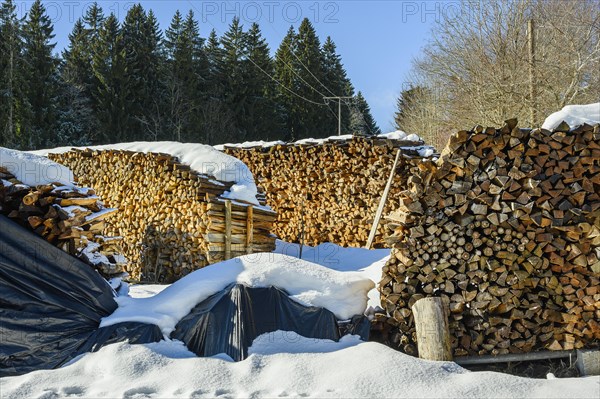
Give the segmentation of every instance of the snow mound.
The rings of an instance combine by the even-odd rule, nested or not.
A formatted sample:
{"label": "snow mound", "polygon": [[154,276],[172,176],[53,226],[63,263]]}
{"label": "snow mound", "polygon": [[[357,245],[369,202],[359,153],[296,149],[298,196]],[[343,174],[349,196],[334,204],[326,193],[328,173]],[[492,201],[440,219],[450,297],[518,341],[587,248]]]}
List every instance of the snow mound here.
{"label": "snow mound", "polygon": [[410,141],[419,142],[423,142],[423,139],[419,136],[415,134],[408,134],[405,132],[401,130],[397,130],[395,131],[381,134],[376,137],[383,138],[394,140]]}
{"label": "snow mound", "polygon": [[566,106],[561,110],[554,113],[547,117],[542,126],[543,129],[552,130],[556,128],[564,121],[572,128],[574,128],[583,124],[594,125],[600,123],[600,103],[592,103],[594,104],[580,105],[570,105]]}
{"label": "snow mound", "polygon": [[262,334],[254,340],[252,345],[248,350],[248,355],[254,354],[267,355],[271,355],[281,353],[328,353],[343,349],[360,344],[362,342],[359,335],[348,335],[342,336],[338,342],[331,340],[304,337],[292,331],[286,331],[278,330],[273,332]]}
{"label": "snow mound", "polygon": [[[232,362],[224,357],[201,358],[186,350],[180,341],[166,341],[144,345],[114,344],[101,348],[98,352],[86,354],[64,367],[54,370],[37,371],[22,376],[2,378],[2,397],[17,399],[61,397],[162,398],[234,397],[239,398],[275,397],[358,398],[390,397],[403,398],[598,398],[600,394],[600,380],[596,377],[565,379],[530,379],[492,372],[469,372],[453,363],[424,361],[404,354],[377,343],[369,342],[347,347],[352,341],[352,337],[343,338],[338,344],[302,339],[292,343],[274,336],[272,344],[282,353],[264,354],[259,352],[270,352],[263,335],[254,344],[255,352],[244,361]],[[304,346],[309,352],[312,345],[327,353],[300,353],[299,348]]]}
{"label": "snow mound", "polygon": [[34,151],[30,153],[45,156],[51,153],[64,153],[76,148],[84,149],[89,148],[97,150],[123,150],[146,153],[166,153],[178,158],[180,162],[189,166],[193,170],[201,174],[212,176],[219,180],[235,183],[229,192],[224,193],[221,197],[233,200],[237,200],[259,205],[256,196],[258,192],[253,176],[249,169],[243,162],[216,149],[211,146],[195,143],[184,143],[165,141],[161,142],[135,142],[82,147],[61,147]]}
{"label": "snow mound", "polygon": [[2,147],[0,147],[0,166],[5,168],[21,182],[31,187],[39,185],[54,183],[60,183],[67,186],[72,186],[74,179],[72,172],[66,167],[54,162],[43,156],[35,155],[31,153],[23,152]]}
{"label": "snow mound", "polygon": [[241,148],[266,147],[272,147],[278,145],[285,145],[286,143],[280,140],[274,141],[265,141],[259,140],[261,141],[249,141],[241,143],[231,143],[215,145],[214,148],[220,151],[224,151],[225,147]]}
{"label": "snow mound", "polygon": [[[390,249],[373,249],[369,250],[364,248],[342,247],[332,243],[327,242],[314,247],[303,245],[302,259],[312,262],[331,269],[344,272],[351,271],[362,273],[364,277],[371,280],[377,285],[381,279],[382,275],[382,269],[388,261],[390,254]],[[274,251],[276,253],[292,256],[298,258],[300,254],[300,245],[279,240],[276,240],[276,247]],[[375,309],[381,306],[380,295],[377,287],[375,287],[368,292],[367,315],[370,311],[369,308]]]}
{"label": "snow mound", "polygon": [[357,314],[362,314],[366,307],[369,292],[375,284],[361,273],[355,272],[340,272],[309,262],[289,256],[271,253],[260,253],[245,256],[214,264],[196,271],[181,279],[154,296],[145,298],[119,297],[115,299],[119,305],[115,312],[102,320],[101,326],[106,326],[126,321],[136,321],[158,325],[166,336],[172,332],[179,320],[188,314],[195,305],[233,283],[243,284],[252,287],[265,287],[274,286],[286,291],[292,299],[304,305],[327,308],[340,319],[348,319]]}

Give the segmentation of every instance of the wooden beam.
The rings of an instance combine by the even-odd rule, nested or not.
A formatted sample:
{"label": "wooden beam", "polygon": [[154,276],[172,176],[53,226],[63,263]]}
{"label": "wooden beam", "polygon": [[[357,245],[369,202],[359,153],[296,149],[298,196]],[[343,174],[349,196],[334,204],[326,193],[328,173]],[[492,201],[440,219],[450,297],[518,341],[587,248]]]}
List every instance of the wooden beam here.
{"label": "wooden beam", "polygon": [[252,243],[253,239],[253,206],[248,206],[247,209],[247,220],[246,243],[246,253],[249,254],[253,253]]}
{"label": "wooden beam", "polygon": [[401,153],[401,149],[398,149],[387,183],[380,201],[370,233],[368,239],[365,249],[370,249],[372,245],[381,217],[390,189],[394,176],[395,172]]}
{"label": "wooden beam", "polygon": [[231,229],[232,225],[231,204],[231,200],[225,200],[225,238],[224,236],[225,244],[225,260],[231,259]]}

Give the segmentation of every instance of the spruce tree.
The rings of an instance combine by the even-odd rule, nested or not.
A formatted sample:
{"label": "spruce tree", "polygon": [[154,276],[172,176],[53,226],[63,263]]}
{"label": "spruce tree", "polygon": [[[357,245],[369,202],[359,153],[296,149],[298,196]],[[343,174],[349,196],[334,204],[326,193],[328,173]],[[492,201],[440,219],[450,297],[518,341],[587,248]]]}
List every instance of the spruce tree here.
{"label": "spruce tree", "polygon": [[223,50],[222,67],[221,71],[224,85],[225,103],[234,119],[233,131],[228,131],[234,135],[231,136],[232,141],[243,141],[247,133],[244,128],[244,121],[248,114],[248,84],[250,84],[248,74],[249,70],[248,65],[250,63],[247,59],[247,36],[243,33],[243,28],[238,18],[234,17],[228,29],[221,39],[221,45]]}
{"label": "spruce tree", "polygon": [[230,108],[225,101],[227,81],[224,66],[225,52],[217,35],[215,30],[213,29],[208,37],[205,50],[208,66],[208,80],[206,84],[206,96],[203,105],[200,109],[202,118],[201,123],[204,140],[206,144],[213,144],[231,141],[236,132],[234,116]]}
{"label": "spruce tree", "polygon": [[170,99],[168,107],[168,118],[171,134],[174,139],[180,141],[202,141],[202,133],[200,128],[201,120],[200,116],[202,103],[205,96],[205,84],[208,73],[208,64],[203,47],[203,42],[199,34],[199,27],[191,10],[184,20],[178,10],[173,18],[170,26],[165,33],[165,46],[167,57],[168,69],[166,75],[166,90]]}
{"label": "spruce tree", "polygon": [[[300,25],[294,50],[298,62],[296,64],[298,76],[302,78],[297,88],[297,93],[303,97],[312,101],[313,103],[304,100],[300,98],[296,98],[296,107],[299,117],[302,122],[299,127],[298,138],[313,137],[322,137],[327,136],[331,133],[324,131],[322,127],[327,119],[330,119],[331,115],[326,109],[323,98],[324,95],[328,96],[337,95],[328,91],[324,88],[322,83],[324,79],[323,58],[321,54],[320,41],[313,26],[309,20],[305,18]],[[322,104],[324,105],[318,105],[314,103]]]}
{"label": "spruce tree", "polygon": [[157,117],[157,113],[162,111],[160,101],[160,87],[158,83],[160,64],[160,47],[161,35],[154,15],[147,16],[141,5],[137,4],[130,8],[125,19],[122,30],[125,59],[125,80],[128,84],[127,91],[129,97],[126,106],[126,113],[127,117],[126,126],[129,140],[139,140],[146,139],[146,132],[150,139],[155,139],[161,135],[160,117]]}
{"label": "spruce tree", "polygon": [[87,10],[83,18],[83,21],[87,27],[87,31],[91,45],[93,45],[93,42],[99,38],[101,31],[104,25],[105,17],[102,9],[95,1]]}
{"label": "spruce tree", "polygon": [[[336,53],[336,46],[332,39],[328,36],[322,48],[323,64],[324,75],[323,82],[326,87],[337,96],[348,97],[354,96],[354,90],[341,61],[341,57]],[[338,117],[338,108],[336,102],[330,102],[328,105],[330,109],[324,124],[323,129],[325,133],[330,135],[337,134],[338,126],[337,115]],[[342,132],[349,132],[350,128],[350,109],[348,100],[343,100],[341,119]]]}
{"label": "spruce tree", "polygon": [[297,90],[298,80],[294,69],[296,64],[293,52],[296,50],[296,45],[297,37],[294,28],[290,27],[286,35],[283,39],[275,55],[274,67],[275,77],[278,82],[276,89],[276,98],[281,110],[281,118],[283,121],[284,129],[283,140],[290,141],[300,138],[298,128],[301,123],[297,102],[299,98],[293,94]]}
{"label": "spruce tree", "polygon": [[247,56],[248,58],[245,62],[246,75],[247,105],[245,109],[245,116],[242,122],[242,128],[246,133],[248,140],[271,140],[281,133],[281,127],[275,99],[276,91],[276,84],[271,77],[274,73],[274,66],[266,40],[263,38],[258,24],[253,23],[246,35]]}
{"label": "spruce tree", "polygon": [[[75,22],[73,29],[69,36],[69,46],[62,52],[63,63],[61,70],[61,90],[59,103],[61,107],[59,134],[61,143],[67,140],[70,134],[77,134],[81,136],[78,142],[96,143],[106,139],[99,134],[99,122],[98,117],[100,113],[95,95],[98,90],[99,83],[92,68],[93,52],[97,47],[100,30],[105,19],[102,8],[97,3],[93,3],[87,10],[86,14]],[[65,109],[69,104],[73,104],[73,109]]]}
{"label": "spruce tree", "polygon": [[411,87],[402,91],[399,98],[397,99],[397,103],[396,105],[397,109],[394,115],[394,120],[396,128],[401,130],[405,130],[404,124],[405,118],[407,118],[408,111],[412,108],[418,106],[418,102],[423,96],[427,94],[427,89],[421,86],[411,86]]}
{"label": "spruce tree", "polygon": [[126,113],[126,106],[128,99],[125,65],[125,52],[122,33],[116,16],[112,13],[103,23],[93,50],[93,72],[98,84],[94,89],[93,93],[97,107],[97,114],[99,118],[99,128],[103,142],[121,142],[129,139],[127,128],[128,115]]}
{"label": "spruce tree", "polygon": [[0,7],[0,133],[0,146],[15,148],[20,148],[20,134],[22,130],[22,112],[27,106],[23,90],[24,84],[22,50],[23,45],[22,28],[22,21],[17,17],[15,3],[11,0],[4,0]]}
{"label": "spruce tree", "polygon": [[351,126],[350,128],[353,134],[357,135],[366,136],[378,135],[382,132],[377,125],[371,113],[370,108],[366,100],[360,91],[359,91],[353,100],[353,108],[351,114]]}
{"label": "spruce tree", "polygon": [[52,23],[45,9],[40,0],[36,0],[32,5],[24,26],[24,46],[23,55],[27,82],[26,91],[27,100],[30,106],[30,113],[24,135],[21,139],[22,145],[27,148],[38,148],[52,142],[56,120],[57,111],[55,102],[58,90],[58,61],[53,55],[54,43],[50,43],[54,37]]}

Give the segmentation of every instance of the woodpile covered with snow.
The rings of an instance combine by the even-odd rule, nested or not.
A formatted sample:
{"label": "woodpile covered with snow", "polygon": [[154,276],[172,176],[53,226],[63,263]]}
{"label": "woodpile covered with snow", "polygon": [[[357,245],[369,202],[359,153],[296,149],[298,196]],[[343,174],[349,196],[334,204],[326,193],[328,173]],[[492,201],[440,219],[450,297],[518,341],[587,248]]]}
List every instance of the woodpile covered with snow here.
{"label": "woodpile covered with snow", "polygon": [[[123,250],[129,261],[128,271],[132,278],[147,282],[171,282],[195,270],[227,258],[254,252],[273,251],[276,239],[269,232],[277,214],[268,208],[260,205],[255,192],[252,196],[253,203],[244,202],[249,190],[235,181],[235,177],[230,181],[216,179],[213,174],[202,173],[188,164],[202,161],[200,152],[215,153],[221,157],[226,156],[207,146],[172,143],[152,143],[147,149],[141,142],[121,145],[132,150],[107,148],[60,150],[47,150],[49,158],[70,168],[79,182],[94,188],[108,206],[119,210],[107,223],[106,229],[109,234],[123,236]],[[155,152],[151,150],[175,148],[182,151],[186,147],[191,148],[198,146],[198,151],[190,153],[180,152],[180,157],[189,159],[187,164],[171,154]],[[226,176],[227,172],[219,161],[206,159],[212,173]],[[230,174],[239,175],[240,171],[234,168]],[[245,194],[236,197],[241,191]]]}
{"label": "woodpile covered with snow", "polygon": [[[93,189],[84,188],[58,181],[54,182],[41,180],[34,178],[33,182],[42,183],[31,187],[15,177],[19,174],[20,179],[31,182],[21,168],[14,168],[22,163],[6,162],[8,151],[15,155],[16,151],[2,149],[0,171],[0,213],[28,228],[54,245],[88,263],[106,277],[121,275],[127,262],[120,245],[121,237],[106,236],[106,221],[117,209],[105,208]],[[30,172],[35,169],[35,162],[27,162]]]}
{"label": "woodpile covered with snow", "polygon": [[518,129],[516,120],[509,120],[501,129],[477,127],[470,131],[460,131],[452,137],[438,161],[420,163],[404,192],[391,194],[399,205],[388,217],[391,235],[386,239],[393,248],[391,259],[384,268],[380,286],[382,305],[389,317],[381,319],[378,327],[386,331],[389,341],[403,351],[414,354],[416,350],[412,306],[421,297],[440,296],[446,298],[450,309],[450,325],[454,355],[498,354],[525,352],[542,349],[559,350],[599,346],[600,334],[600,125],[583,125],[573,129],[562,122],[552,131]]}
{"label": "woodpile covered with snow", "polygon": [[[365,246],[379,202],[393,165],[396,153],[400,148],[404,155],[400,160],[393,183],[391,193],[384,212],[390,212],[399,206],[399,194],[406,186],[409,166],[420,162],[423,157],[430,157],[434,152],[414,135],[406,136],[402,131],[375,139],[345,136],[316,140],[307,140],[286,144],[280,142],[266,143],[259,142],[223,146],[223,151],[241,160],[249,167],[266,196],[267,204],[277,211],[278,215],[273,231],[280,239],[289,242],[299,242],[303,239],[307,245],[317,245],[328,241],[343,246]],[[383,222],[379,227],[374,243],[374,247],[383,247]]]}

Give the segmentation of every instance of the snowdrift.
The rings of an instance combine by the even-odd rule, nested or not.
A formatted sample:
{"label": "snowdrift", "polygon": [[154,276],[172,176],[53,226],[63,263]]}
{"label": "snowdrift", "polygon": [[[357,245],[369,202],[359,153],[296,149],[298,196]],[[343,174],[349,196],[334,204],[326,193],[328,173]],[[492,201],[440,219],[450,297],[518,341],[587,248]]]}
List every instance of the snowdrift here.
{"label": "snowdrift", "polygon": [[592,125],[600,123],[600,103],[592,103],[594,104],[580,105],[570,105],[566,106],[561,110],[554,113],[547,117],[542,126],[543,129],[552,130],[556,128],[564,121],[572,128],[585,124]]}
{"label": "snowdrift", "polygon": [[373,342],[362,343],[355,337],[346,337],[337,342],[309,339],[287,332],[278,332],[258,337],[251,349],[252,354],[243,362],[233,362],[222,355],[211,358],[198,358],[177,341],[143,345],[115,344],[102,348],[99,352],[88,354],[69,365],[57,370],[32,373],[22,376],[2,379],[2,394],[13,399],[28,399],[34,397],[64,397],[71,396],[121,398],[147,397],[162,398],[207,398],[224,397],[247,398],[305,397],[322,398],[491,398],[597,398],[600,394],[600,382],[597,377],[565,379],[531,379],[493,372],[470,372],[451,362],[434,362],[420,360]]}

